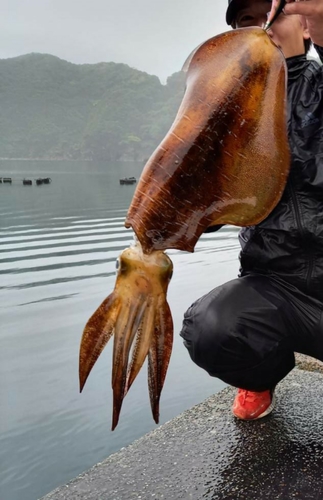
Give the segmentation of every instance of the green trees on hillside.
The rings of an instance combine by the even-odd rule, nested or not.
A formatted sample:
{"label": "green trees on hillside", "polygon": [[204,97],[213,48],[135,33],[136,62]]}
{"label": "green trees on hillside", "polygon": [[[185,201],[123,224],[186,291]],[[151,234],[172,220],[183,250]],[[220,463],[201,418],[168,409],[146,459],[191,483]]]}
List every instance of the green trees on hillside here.
{"label": "green trees on hillside", "polygon": [[0,158],[11,158],[94,159],[98,160],[143,159],[149,156],[165,135],[175,116],[184,92],[185,78],[183,73],[177,73],[168,78],[166,85],[162,85],[158,78],[131,68],[124,64],[108,63],[77,65],[72,64],[50,55],[31,54],[0,61]]}

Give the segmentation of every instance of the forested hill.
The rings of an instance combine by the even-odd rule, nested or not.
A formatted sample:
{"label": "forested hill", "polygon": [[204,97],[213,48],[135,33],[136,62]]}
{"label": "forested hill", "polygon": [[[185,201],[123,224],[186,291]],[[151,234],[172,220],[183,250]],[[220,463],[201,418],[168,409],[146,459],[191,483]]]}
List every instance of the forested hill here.
{"label": "forested hill", "polygon": [[110,160],[127,159],[143,159],[149,156],[162,139],[172,123],[182,98],[185,85],[185,76],[181,71],[168,78],[166,85],[162,85],[157,77],[131,68],[125,64],[107,63],[76,65],[50,55],[34,53],[0,61],[0,158],[34,158]]}

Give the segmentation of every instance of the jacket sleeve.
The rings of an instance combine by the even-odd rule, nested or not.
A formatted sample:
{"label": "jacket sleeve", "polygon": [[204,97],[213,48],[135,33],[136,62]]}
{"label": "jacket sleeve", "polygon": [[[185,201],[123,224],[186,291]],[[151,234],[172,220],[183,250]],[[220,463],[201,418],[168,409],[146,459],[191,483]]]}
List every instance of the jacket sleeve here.
{"label": "jacket sleeve", "polygon": [[323,63],[323,47],[321,47],[317,45],[314,44],[314,47],[318,54],[322,63]]}

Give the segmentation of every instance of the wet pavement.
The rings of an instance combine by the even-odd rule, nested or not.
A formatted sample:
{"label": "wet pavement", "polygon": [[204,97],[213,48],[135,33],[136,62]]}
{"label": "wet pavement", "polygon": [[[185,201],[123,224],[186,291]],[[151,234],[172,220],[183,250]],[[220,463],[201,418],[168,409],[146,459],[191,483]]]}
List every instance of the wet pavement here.
{"label": "wet pavement", "polygon": [[323,493],[323,374],[295,369],[276,388],[277,401],[276,408],[270,416],[254,422],[242,422],[235,419],[230,412],[235,389],[227,388],[150,433],[91,469],[68,484],[55,490],[43,498],[47,500],[118,500],[147,499],[239,500],[272,500],[281,499],[322,500]]}

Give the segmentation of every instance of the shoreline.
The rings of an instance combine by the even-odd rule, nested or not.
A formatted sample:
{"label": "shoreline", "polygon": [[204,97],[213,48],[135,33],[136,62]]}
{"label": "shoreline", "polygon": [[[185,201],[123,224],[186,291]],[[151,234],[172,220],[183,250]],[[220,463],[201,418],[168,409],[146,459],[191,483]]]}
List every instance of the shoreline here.
{"label": "shoreline", "polygon": [[323,439],[321,422],[323,415],[323,378],[321,370],[309,371],[296,367],[277,386],[277,401],[272,415],[259,420],[246,422],[235,419],[230,411],[235,392],[234,388],[228,387],[178,416],[97,464],[74,479],[45,495],[41,500],[96,500],[100,498],[112,500],[151,499],[234,500],[238,498],[242,500],[284,500],[295,497],[310,500],[317,500],[323,497],[323,485],[321,479],[323,464]]}

